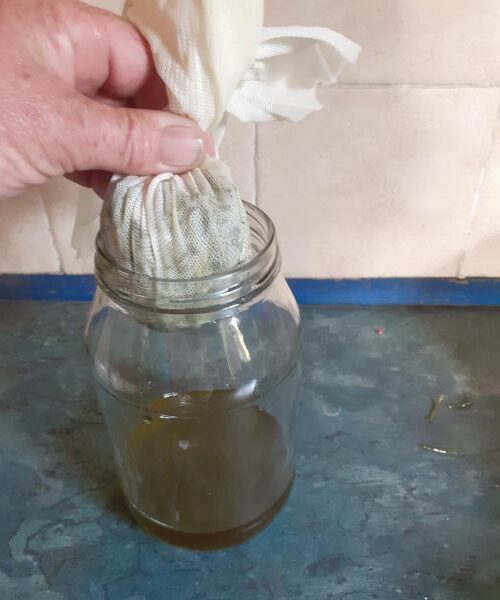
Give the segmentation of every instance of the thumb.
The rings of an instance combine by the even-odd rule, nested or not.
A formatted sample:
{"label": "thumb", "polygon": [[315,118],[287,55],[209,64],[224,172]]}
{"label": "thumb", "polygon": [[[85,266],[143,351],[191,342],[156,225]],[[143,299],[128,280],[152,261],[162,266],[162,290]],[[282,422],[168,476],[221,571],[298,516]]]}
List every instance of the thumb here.
{"label": "thumb", "polygon": [[164,172],[181,173],[192,169],[201,163],[210,144],[209,137],[192,121],[186,118],[169,112],[112,107],[93,100],[84,99],[83,117],[80,121],[83,126],[80,131],[72,131],[74,153],[73,160],[76,171],[101,170],[122,174],[139,175],[152,175]]}

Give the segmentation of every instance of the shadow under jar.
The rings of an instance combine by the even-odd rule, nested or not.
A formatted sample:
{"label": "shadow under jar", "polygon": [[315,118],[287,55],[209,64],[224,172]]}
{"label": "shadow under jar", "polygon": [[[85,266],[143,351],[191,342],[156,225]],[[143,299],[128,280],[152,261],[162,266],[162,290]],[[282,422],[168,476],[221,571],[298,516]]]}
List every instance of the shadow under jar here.
{"label": "shadow under jar", "polygon": [[118,268],[105,255],[97,239],[96,272],[98,287],[87,323],[86,336],[99,401],[104,414],[123,491],[132,514],[144,529],[168,542],[189,548],[212,549],[241,543],[266,526],[285,503],[294,479],[294,453],[297,404],[296,391],[299,374],[299,310],[285,280],[280,274],[280,255],[272,222],[259,208],[245,205],[251,227],[253,259],[231,272],[196,280],[159,280]]}

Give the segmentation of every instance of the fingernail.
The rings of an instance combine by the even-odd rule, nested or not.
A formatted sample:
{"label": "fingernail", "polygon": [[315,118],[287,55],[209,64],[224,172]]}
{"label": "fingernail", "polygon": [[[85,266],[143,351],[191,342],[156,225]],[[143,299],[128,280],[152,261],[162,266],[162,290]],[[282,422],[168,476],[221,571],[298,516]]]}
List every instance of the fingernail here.
{"label": "fingernail", "polygon": [[182,126],[171,126],[163,129],[161,144],[162,161],[168,166],[177,167],[187,167],[197,164],[204,153],[204,144],[203,140],[197,131],[193,128]]}

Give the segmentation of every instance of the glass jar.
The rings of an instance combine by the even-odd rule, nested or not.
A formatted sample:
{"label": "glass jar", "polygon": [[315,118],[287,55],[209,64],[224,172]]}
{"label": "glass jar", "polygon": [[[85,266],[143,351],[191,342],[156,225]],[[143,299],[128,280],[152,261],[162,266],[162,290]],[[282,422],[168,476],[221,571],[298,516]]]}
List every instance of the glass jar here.
{"label": "glass jar", "polygon": [[144,529],[176,545],[206,549],[241,543],[267,525],[285,503],[294,479],[294,453],[297,403],[296,390],[299,373],[299,310],[286,282],[280,274],[280,256],[273,224],[267,216],[254,206],[246,205],[252,236],[253,260],[223,275],[188,281],[159,280],[117,268],[104,254],[98,237],[96,256],[97,290],[86,327],[86,337],[98,396],[112,444],[119,477],[129,509]]}

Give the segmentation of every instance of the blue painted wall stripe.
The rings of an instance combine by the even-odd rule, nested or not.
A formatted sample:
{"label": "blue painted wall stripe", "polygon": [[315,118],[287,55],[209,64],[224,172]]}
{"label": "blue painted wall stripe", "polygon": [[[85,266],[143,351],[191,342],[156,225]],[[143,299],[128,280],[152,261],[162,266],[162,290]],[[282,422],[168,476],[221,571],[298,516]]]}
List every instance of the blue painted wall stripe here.
{"label": "blue painted wall stripe", "polygon": [[[464,281],[441,279],[396,279],[334,280],[292,279],[288,281],[299,303],[307,305],[322,304],[393,305],[473,306],[500,306],[500,279],[473,279]],[[86,301],[91,299],[95,289],[95,278],[90,275],[0,275],[0,299],[33,300]]]}
{"label": "blue painted wall stripe", "polygon": [[294,279],[289,282],[296,297],[301,304],[344,304],[367,305],[420,305],[443,306],[500,306],[500,280],[494,279],[473,279],[464,281],[426,278],[398,279],[337,280],[324,280]]}
{"label": "blue painted wall stripe", "polygon": [[8,275],[0,275],[0,299],[27,300],[47,300],[70,301],[86,301],[91,300],[95,290],[95,280],[93,275]]}

